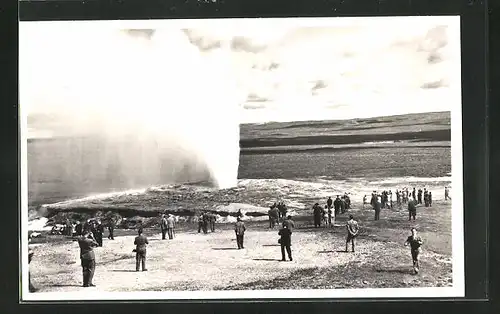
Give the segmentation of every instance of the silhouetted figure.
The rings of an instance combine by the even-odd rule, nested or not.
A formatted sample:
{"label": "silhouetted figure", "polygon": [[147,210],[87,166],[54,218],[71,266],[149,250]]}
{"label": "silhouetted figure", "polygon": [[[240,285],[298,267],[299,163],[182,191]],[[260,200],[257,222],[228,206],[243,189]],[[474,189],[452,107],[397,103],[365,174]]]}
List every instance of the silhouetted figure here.
{"label": "silhouetted figure", "polygon": [[283,222],[282,227],[286,227],[285,226],[292,232],[292,231],[295,226],[294,225],[294,221],[292,220],[292,216],[288,215],[290,216],[287,216],[285,220]]}
{"label": "silhouetted figure", "polygon": [[278,235],[281,235],[280,239],[281,253],[282,257],[281,261],[286,261],[285,254],[285,249],[287,253],[290,261],[293,261],[292,257],[291,246],[291,237],[292,231],[286,226],[283,227],[283,228],[279,230]]}
{"label": "silhouetted figure", "polygon": [[449,199],[450,201],[451,199],[451,197],[449,195],[449,188],[447,187],[445,187],[445,201]]}
{"label": "silhouetted figure", "polygon": [[408,203],[409,219],[410,221],[412,217],[414,221],[416,218],[416,201],[413,199],[409,200]]}
{"label": "silhouetted figure", "polygon": [[79,221],[78,221],[75,228],[75,232],[77,236],[81,236],[83,232],[83,223],[82,223]]}
{"label": "silhouetted figure", "polygon": [[101,247],[103,246],[103,239],[104,227],[103,225],[99,220],[96,225],[96,240],[100,248]]}
{"label": "silhouetted figure", "polygon": [[327,202],[327,208],[330,209],[331,209],[333,204],[333,199],[332,201],[331,197],[328,197]]}
{"label": "silhouetted figure", "polygon": [[336,216],[340,213],[342,205],[342,202],[339,196],[338,194],[334,202],[335,217]]}
{"label": "silhouetted figure", "polygon": [[321,221],[323,214],[323,208],[317,203],[315,203],[313,207],[313,211],[314,227],[316,228],[321,226]]}
{"label": "silhouetted figure", "polygon": [[243,249],[244,247],[244,234],[246,230],[246,228],[240,217],[238,217],[235,226],[235,231],[238,249]]}
{"label": "silhouetted figure", "polygon": [[[202,212],[198,217],[198,233],[200,233],[203,228],[204,215]],[[165,229],[166,231],[166,228]]]}
{"label": "silhouetted figure", "polygon": [[375,212],[375,216],[374,220],[376,221],[380,219],[380,213],[382,206],[381,202],[378,201],[378,197],[373,204],[373,208]]}
{"label": "silhouetted figure", "polygon": [[108,239],[110,240],[114,240],[114,225],[115,223],[113,219],[109,219],[107,229],[108,227]]}
{"label": "silhouetted figure", "polygon": [[412,195],[413,200],[416,200],[416,190],[417,189],[413,188]]}
{"label": "silhouetted figure", "polygon": [[149,243],[147,237],[143,235],[143,229],[139,227],[138,231],[138,235],[135,239],[134,241],[134,245],[136,245],[136,249],[134,250],[136,253],[136,272],[140,271],[140,267],[142,264],[142,271],[147,271],[146,264],[146,248]]}
{"label": "silhouetted figure", "polygon": [[[167,227],[167,219],[165,215],[163,213],[161,216],[160,227],[161,225],[162,240],[164,240],[166,239]],[[201,226],[200,224],[199,227],[198,232],[200,232]]]}
{"label": "silhouetted figure", "polygon": [[432,194],[430,191],[428,194],[428,199],[429,207],[432,207]]}

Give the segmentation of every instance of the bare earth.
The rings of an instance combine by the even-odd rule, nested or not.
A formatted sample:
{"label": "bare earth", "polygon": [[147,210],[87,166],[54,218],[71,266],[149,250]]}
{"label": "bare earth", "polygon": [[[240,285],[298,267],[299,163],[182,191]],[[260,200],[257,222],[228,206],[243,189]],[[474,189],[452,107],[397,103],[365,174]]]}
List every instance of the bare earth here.
{"label": "bare earth", "polygon": [[[248,222],[245,237],[245,249],[237,251],[234,233],[231,225],[218,225],[215,233],[198,234],[194,224],[182,225],[174,240],[161,240],[160,230],[146,230],[150,242],[147,259],[148,272],[135,272],[134,234],[117,236],[114,241],[104,239],[104,247],[95,249],[97,266],[94,280],[95,288],[83,288],[78,244],[69,238],[44,242],[35,247],[35,256],[30,266],[32,280],[39,292],[76,291],[87,289],[96,289],[100,291],[145,291],[190,290],[341,288],[422,287],[452,286],[451,249],[451,205],[437,201],[433,208],[419,208],[416,223],[407,221],[407,210],[382,210],[381,221],[373,222],[373,211],[367,209],[351,210],[362,227],[355,253],[344,253],[346,231],[344,225],[348,215],[339,216],[335,228],[312,229],[311,217],[296,217],[296,226],[292,238],[293,262],[280,262],[281,256],[277,231],[266,228],[266,222]],[[417,276],[412,273],[410,251],[402,245],[409,233],[409,228],[415,224],[424,240],[423,252],[421,256],[421,271]]]}

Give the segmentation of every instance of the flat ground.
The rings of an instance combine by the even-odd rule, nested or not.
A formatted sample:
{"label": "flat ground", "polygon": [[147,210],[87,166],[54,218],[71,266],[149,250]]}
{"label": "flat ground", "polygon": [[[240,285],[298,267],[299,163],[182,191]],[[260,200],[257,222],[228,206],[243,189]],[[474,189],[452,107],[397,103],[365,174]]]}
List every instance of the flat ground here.
{"label": "flat ground", "polygon": [[[338,217],[335,228],[312,229],[312,217],[295,217],[296,225],[292,238],[293,262],[280,262],[281,255],[277,240],[277,230],[269,230],[264,222],[248,222],[244,250],[237,250],[231,225],[217,225],[216,233],[198,234],[194,224],[181,225],[174,240],[161,240],[160,230],[145,230],[149,240],[147,263],[148,272],[135,272],[135,255],[132,251],[135,230],[118,230],[114,241],[105,239],[103,248],[95,248],[97,265],[94,280],[96,288],[82,288],[81,271],[78,244],[69,238],[54,236],[47,237],[35,247],[35,256],[30,266],[32,280],[40,292],[73,291],[84,289],[96,289],[100,291],[136,291],[270,289],[419,287],[452,286],[451,245],[451,204],[437,201],[432,208],[419,208],[416,222],[407,222],[407,210],[383,210],[380,221],[373,221],[373,211],[368,209],[351,210],[362,227],[355,253],[344,253],[346,231],[344,225],[348,215]],[[402,246],[412,226],[416,226],[424,240],[423,252],[421,256],[421,273],[413,275],[409,248]]]}

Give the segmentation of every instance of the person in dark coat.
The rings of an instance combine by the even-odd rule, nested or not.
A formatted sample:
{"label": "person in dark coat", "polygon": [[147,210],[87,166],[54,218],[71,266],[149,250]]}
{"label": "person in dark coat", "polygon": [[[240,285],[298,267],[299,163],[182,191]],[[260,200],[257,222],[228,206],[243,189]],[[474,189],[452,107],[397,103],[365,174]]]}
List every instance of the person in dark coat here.
{"label": "person in dark coat", "polygon": [[209,217],[209,213],[208,212],[204,212],[203,217],[203,223],[202,225],[203,233],[206,234],[208,233]]}
{"label": "person in dark coat", "polygon": [[85,228],[82,235],[77,238],[80,249],[80,254],[81,264],[83,272],[83,287],[92,287],[96,286],[92,283],[95,271],[95,255],[92,247],[98,247],[98,243],[95,240],[89,228]]}
{"label": "person in dark coat", "polygon": [[200,233],[203,227],[204,215],[202,212],[198,217],[198,233]]}
{"label": "person in dark coat", "polygon": [[235,231],[238,249],[244,249],[244,234],[246,230],[246,228],[243,222],[239,216],[235,225]]}
{"label": "person in dark coat", "polygon": [[334,204],[335,216],[337,216],[340,212],[341,208],[341,204],[342,202],[338,194],[337,196],[333,204]]}
{"label": "person in dark coat", "polygon": [[412,193],[412,197],[415,201],[417,199],[416,196],[416,190],[414,187]]}
{"label": "person in dark coat", "polygon": [[420,188],[418,191],[417,198],[418,196],[418,200],[417,202],[418,204],[422,204],[422,192],[423,192]]}
{"label": "person in dark coat", "polygon": [[416,204],[417,206],[415,199],[412,199],[408,201],[409,221],[412,217],[414,221],[416,218]]}
{"label": "person in dark coat", "polygon": [[107,224],[108,232],[108,239],[110,240],[114,240],[114,224],[115,224],[114,220],[110,218],[108,221],[108,226]]}
{"label": "person in dark coat", "polygon": [[287,216],[285,220],[283,222],[282,227],[286,227],[285,226],[291,231],[293,231],[294,225],[294,221],[292,220],[292,216],[290,215],[288,216]]}
{"label": "person in dark coat", "polygon": [[100,248],[101,247],[103,246],[103,241],[104,225],[100,222],[102,221],[98,221],[96,227],[96,236],[97,234],[96,240]]}
{"label": "person in dark coat", "polygon": [[285,256],[285,249],[287,253],[290,261],[293,261],[292,257],[291,246],[291,236],[292,232],[286,225],[281,229],[280,229],[278,233],[281,237],[280,236],[281,253],[282,257],[281,261],[286,261]]}
{"label": "person in dark coat", "polygon": [[314,227],[316,228],[321,226],[321,222],[323,209],[322,206],[321,208],[317,202],[313,207],[313,211]]}
{"label": "person in dark coat", "polygon": [[[160,223],[162,236],[162,240],[164,240],[166,239],[167,227],[167,220],[165,214],[162,214],[161,217],[161,221]],[[200,232],[201,227],[199,224],[199,227],[198,232]]]}
{"label": "person in dark coat", "polygon": [[81,236],[83,232],[83,223],[82,223],[79,221],[78,221],[75,228],[75,232],[77,236]]}
{"label": "person in dark coat", "polygon": [[375,212],[375,215],[374,220],[379,220],[380,218],[381,207],[382,208],[381,202],[379,202],[377,198],[376,198],[372,205]]}
{"label": "person in dark coat", "polygon": [[428,199],[429,207],[432,207],[432,194],[430,191],[428,194]]}
{"label": "person in dark coat", "polygon": [[149,243],[147,237],[143,235],[143,229],[139,228],[138,232],[138,236],[136,237],[134,241],[134,245],[136,245],[136,249],[134,250],[136,253],[136,271],[138,272],[140,269],[141,263],[142,265],[142,271],[147,271],[146,264],[146,248]]}
{"label": "person in dark coat", "polygon": [[333,204],[333,199],[332,201],[331,197],[328,197],[327,201],[327,205],[328,209],[331,209]]}

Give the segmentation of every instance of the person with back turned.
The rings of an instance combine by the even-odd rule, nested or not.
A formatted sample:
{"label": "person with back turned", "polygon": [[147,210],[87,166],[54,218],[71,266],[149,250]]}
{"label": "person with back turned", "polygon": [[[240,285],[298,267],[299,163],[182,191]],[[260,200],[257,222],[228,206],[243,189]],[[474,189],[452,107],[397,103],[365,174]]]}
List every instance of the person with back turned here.
{"label": "person with back turned", "polygon": [[235,231],[238,249],[244,249],[244,234],[246,230],[246,228],[240,217],[238,217],[235,226]]}
{"label": "person with back turned", "polygon": [[95,240],[89,228],[88,227],[83,230],[83,235],[77,238],[80,249],[80,254],[81,264],[83,272],[83,287],[93,287],[95,286],[92,282],[95,271],[95,255],[92,247],[98,247],[98,243]]}
{"label": "person with back turned", "polygon": [[410,221],[412,217],[414,221],[416,218],[416,209],[417,203],[415,199],[410,199],[408,202],[409,219]]}
{"label": "person with back turned", "polygon": [[292,231],[286,226],[288,225],[284,225],[282,229],[280,229],[278,233],[281,237],[280,236],[281,253],[282,257],[281,261],[286,261],[285,254],[285,249],[287,253],[290,261],[293,261],[292,257],[291,246],[291,237]]}
{"label": "person with back turned", "polygon": [[108,239],[110,240],[114,240],[114,225],[115,223],[112,217],[108,221],[108,227],[107,225],[108,231]]}
{"label": "person with back turned", "polygon": [[[162,240],[164,240],[166,239],[167,229],[167,220],[165,214],[162,214],[160,220],[161,218],[160,223],[162,236]],[[199,230],[198,232],[200,232]],[[199,229],[200,231],[200,228]]]}
{"label": "person with back turned", "polygon": [[372,205],[375,212],[375,216],[374,220],[376,220],[376,221],[380,219],[381,204],[382,203],[378,201],[378,198],[374,198],[376,199],[371,203],[374,205]]}
{"label": "person with back turned", "polygon": [[175,219],[172,214],[168,214],[167,217],[167,230],[168,236],[170,240],[174,238]]}
{"label": "person with back turned", "polygon": [[136,251],[136,271],[138,272],[140,269],[141,263],[142,265],[142,271],[147,271],[146,264],[146,247],[149,243],[147,237],[143,235],[143,229],[139,227],[138,232],[138,236],[134,239],[134,245],[136,245],[135,253]]}
{"label": "person with back turned", "polygon": [[328,209],[331,209],[333,205],[333,201],[330,196],[329,198],[328,196],[327,205]]}
{"label": "person with back turned", "polygon": [[352,252],[355,252],[355,239],[357,236],[359,231],[359,227],[357,221],[354,220],[353,215],[349,215],[349,220],[346,225],[347,229],[347,235],[345,252],[348,252],[348,246],[350,241],[352,244]]}

